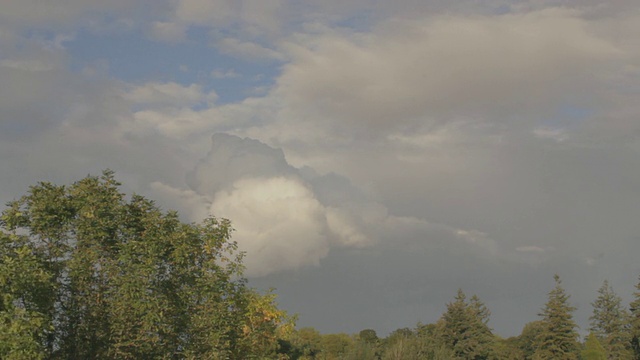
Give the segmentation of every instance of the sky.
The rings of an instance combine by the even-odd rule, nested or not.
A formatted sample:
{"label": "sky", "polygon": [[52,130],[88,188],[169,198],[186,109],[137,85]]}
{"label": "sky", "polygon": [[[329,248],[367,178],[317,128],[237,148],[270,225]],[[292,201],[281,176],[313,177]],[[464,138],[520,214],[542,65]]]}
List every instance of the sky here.
{"label": "sky", "polygon": [[37,181],[68,183],[113,168],[125,192],[146,195],[164,209],[178,210],[185,221],[199,221],[210,215],[231,219],[235,230],[233,238],[245,253],[246,275],[258,289],[276,288],[280,307],[299,315],[298,327],[312,326],[323,332],[357,332],[368,327],[383,335],[396,329],[436,321],[460,288],[481,298],[493,313],[490,324],[499,336],[517,335],[526,323],[537,319],[557,272],[577,309],[575,317],[584,334],[599,285],[607,279],[628,304],[640,274],[640,105],[640,8],[636,1],[562,0],[404,0],[388,1],[366,0],[4,0],[0,12],[0,197],[3,204],[22,195]]}

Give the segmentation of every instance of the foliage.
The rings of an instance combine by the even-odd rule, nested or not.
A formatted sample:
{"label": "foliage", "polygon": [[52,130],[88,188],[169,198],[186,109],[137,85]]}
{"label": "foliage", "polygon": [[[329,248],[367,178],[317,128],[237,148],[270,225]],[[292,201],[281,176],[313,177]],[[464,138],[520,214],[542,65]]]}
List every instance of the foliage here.
{"label": "foliage", "polygon": [[622,300],[613,290],[606,279],[598,292],[599,294],[596,300],[592,303],[593,309],[593,314],[590,318],[590,326],[589,330],[596,336],[606,350],[608,359],[626,359],[630,358],[630,340],[628,327],[629,321],[629,315],[622,305]]}
{"label": "foliage", "polygon": [[463,291],[459,290],[453,302],[447,304],[447,310],[442,316],[439,322],[438,333],[444,344],[453,350],[456,358],[463,359],[486,359],[491,355],[494,339],[490,329],[487,324],[490,313],[483,303],[474,295],[468,303]]}
{"label": "foliage", "polygon": [[342,333],[338,334],[328,334],[322,336],[320,357],[315,357],[324,360],[337,360],[342,358],[348,354],[353,344],[353,339],[349,335]]}
{"label": "foliage", "polygon": [[366,329],[359,332],[359,334],[358,339],[363,342],[370,344],[375,345],[378,343],[379,339],[375,330],[371,329]]}
{"label": "foliage", "polygon": [[517,339],[517,345],[518,349],[522,352],[522,358],[527,360],[533,358],[536,348],[536,342],[539,336],[544,332],[545,324],[542,320],[538,320],[526,324]]}
{"label": "foliage", "polygon": [[494,344],[492,351],[492,355],[491,359],[502,360],[521,360],[525,358],[523,351],[519,347],[518,338],[514,337],[506,339],[496,338]]}
{"label": "foliage", "polygon": [[307,327],[294,331],[286,341],[286,348],[289,350],[285,353],[293,360],[300,359],[304,360],[313,359],[322,351],[322,335],[314,328]]}
{"label": "foliage", "polygon": [[533,359],[540,360],[552,359],[555,360],[573,360],[578,359],[578,352],[579,348],[577,340],[578,336],[572,314],[575,308],[568,303],[569,297],[561,285],[560,277],[556,274],[554,278],[556,285],[553,290],[549,293],[549,297],[544,309],[539,315],[542,317],[543,327],[536,338],[536,344]]}
{"label": "foliage", "polygon": [[176,212],[164,213],[149,200],[135,194],[127,201],[111,171],[105,171],[101,177],[88,177],[68,186],[41,183],[32,187],[25,196],[8,204],[1,217],[0,270],[0,359],[242,359],[275,357],[278,336],[285,335],[292,324],[286,314],[275,307],[273,294],[261,295],[248,288],[242,276],[241,256],[230,238],[232,229],[229,220],[210,218],[199,224],[181,223]]}
{"label": "foliage", "polygon": [[636,290],[634,293],[634,298],[630,305],[630,313],[631,317],[630,319],[631,341],[631,346],[633,353],[633,359],[640,360],[640,278],[639,281],[636,285]]}
{"label": "foliage", "polygon": [[596,335],[592,331],[588,337],[585,343],[584,348],[581,353],[582,360],[607,360],[607,353],[604,348],[600,343]]}

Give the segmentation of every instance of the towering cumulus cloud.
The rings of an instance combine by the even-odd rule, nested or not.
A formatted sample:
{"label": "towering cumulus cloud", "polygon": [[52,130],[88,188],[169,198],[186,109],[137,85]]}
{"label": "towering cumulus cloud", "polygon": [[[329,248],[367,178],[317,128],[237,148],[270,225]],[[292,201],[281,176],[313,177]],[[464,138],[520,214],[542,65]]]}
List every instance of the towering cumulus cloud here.
{"label": "towering cumulus cloud", "polygon": [[[212,136],[212,148],[188,176],[189,190],[178,190],[162,184],[156,184],[153,189],[182,204],[193,217],[210,214],[231,219],[236,230],[233,237],[238,243],[240,250],[246,252],[247,276],[260,276],[279,271],[317,264],[328,254],[332,246],[343,246],[360,247],[372,242],[362,229],[363,217],[355,211],[367,205],[347,179],[334,174],[321,176],[309,169],[302,171],[288,164],[282,151],[268,146],[256,140],[220,133]],[[342,183],[341,198],[334,198],[324,189],[331,183]]]}
{"label": "towering cumulus cloud", "polygon": [[475,230],[464,230],[418,218],[395,216],[383,205],[373,200],[345,177],[336,173],[320,174],[308,167],[299,169],[288,163],[282,150],[271,147],[257,140],[221,133],[212,135],[212,148],[187,176],[188,190],[175,188],[159,182],[152,184],[155,197],[169,203],[195,221],[209,215],[231,219],[236,230],[232,238],[237,241],[240,250],[246,252],[247,276],[258,277],[283,271],[318,265],[330,252],[332,248],[361,248],[377,244],[381,248],[400,245],[408,240],[434,246],[453,246],[464,252],[506,257],[511,255],[500,250],[491,238]]}

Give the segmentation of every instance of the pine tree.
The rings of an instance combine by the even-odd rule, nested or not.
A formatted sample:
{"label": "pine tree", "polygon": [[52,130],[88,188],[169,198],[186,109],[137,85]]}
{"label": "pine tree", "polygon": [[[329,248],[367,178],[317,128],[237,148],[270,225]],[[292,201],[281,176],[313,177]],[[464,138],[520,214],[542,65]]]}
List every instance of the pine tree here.
{"label": "pine tree", "polygon": [[631,320],[630,318],[631,338],[631,346],[633,353],[633,359],[640,360],[640,278],[636,288],[636,292],[634,292],[634,299],[631,303],[630,306]]}
{"label": "pine tree", "polygon": [[576,309],[568,303],[569,297],[561,285],[560,277],[556,274],[554,278],[556,285],[553,290],[549,293],[549,298],[543,310],[539,315],[542,317],[543,329],[536,338],[536,348],[533,359],[540,360],[577,360],[579,352],[578,337],[576,330],[577,326],[573,320],[572,312]]}
{"label": "pine tree", "polygon": [[583,360],[606,360],[607,356],[606,357],[606,352],[604,348],[600,343],[596,335],[592,331],[589,335],[585,343],[585,348],[581,351],[581,356]]}
{"label": "pine tree", "polygon": [[447,305],[447,310],[443,315],[439,323],[439,330],[440,336],[444,344],[454,351],[456,359],[485,359],[489,357],[491,353],[493,342],[493,336],[490,329],[487,324],[489,315],[489,312],[485,305],[475,295],[468,303],[466,296],[462,290],[458,290],[457,294],[453,301]]}
{"label": "pine tree", "polygon": [[630,359],[630,341],[628,327],[629,314],[622,306],[622,300],[613,290],[606,279],[598,292],[600,296],[592,303],[593,309],[593,314],[590,318],[590,330],[598,339],[606,350],[607,354],[607,359],[613,360],[618,359]]}

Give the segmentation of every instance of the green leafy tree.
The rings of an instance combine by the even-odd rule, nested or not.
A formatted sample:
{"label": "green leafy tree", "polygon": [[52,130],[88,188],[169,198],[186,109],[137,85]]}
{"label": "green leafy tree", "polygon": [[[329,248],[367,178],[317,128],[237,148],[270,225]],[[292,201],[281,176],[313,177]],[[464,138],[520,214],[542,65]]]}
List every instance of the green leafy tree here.
{"label": "green leafy tree", "polygon": [[354,342],[349,351],[346,355],[341,358],[344,360],[374,360],[379,359],[377,352],[377,346],[373,344],[364,341],[359,339]]}
{"label": "green leafy tree", "polygon": [[533,359],[540,360],[574,360],[578,359],[579,351],[577,326],[573,320],[572,312],[576,309],[568,303],[569,297],[562,286],[558,275],[553,275],[556,285],[549,295],[548,300],[543,311],[539,314],[542,318],[542,329],[536,338],[536,344]]}
{"label": "green leafy tree", "polygon": [[286,314],[276,308],[272,295],[261,295],[248,288],[242,276],[241,256],[230,238],[232,229],[229,220],[210,218],[199,224],[183,224],[175,212],[164,213],[150,201],[136,194],[127,200],[112,172],[106,170],[101,177],[88,177],[66,187],[43,182],[32,187],[25,196],[8,204],[0,221],[0,359],[243,359],[276,357],[278,335],[285,335],[291,324]]}
{"label": "green leafy tree", "polygon": [[359,332],[355,339],[353,344],[347,356],[344,357],[345,360],[372,360],[379,359],[379,344],[380,340],[377,335],[376,331],[372,329],[366,329]]}
{"label": "green leafy tree", "polygon": [[629,315],[622,305],[622,300],[613,290],[606,279],[598,291],[599,294],[596,300],[592,303],[593,309],[593,314],[590,318],[590,326],[589,330],[596,336],[606,351],[608,359],[612,360],[617,359],[628,359],[631,357],[630,346],[630,335],[628,327],[629,321]]}
{"label": "green leafy tree", "polygon": [[371,329],[366,329],[361,331],[360,331],[358,336],[359,340],[360,340],[366,343],[375,345],[378,343],[379,339],[375,330]]}
{"label": "green leafy tree", "polygon": [[630,305],[630,325],[631,347],[633,354],[633,359],[640,360],[640,278],[639,281],[636,285],[636,290],[634,293],[634,298]]}
{"label": "green leafy tree", "polygon": [[329,360],[337,360],[342,358],[346,356],[350,351],[354,343],[352,338],[348,335],[343,333],[337,334],[327,334],[322,336],[321,347],[321,351],[319,355],[316,355],[316,359]]}
{"label": "green leafy tree", "polygon": [[417,338],[416,336],[417,346],[417,359],[442,360],[448,360],[454,358],[454,352],[443,341],[439,335],[439,324],[430,324],[424,325],[419,323],[416,330]]}
{"label": "green leafy tree", "polygon": [[[50,305],[48,298],[52,292],[50,281],[50,276],[46,271],[46,264],[33,254],[24,237],[0,233],[0,359],[44,359],[50,321],[44,314]],[[24,297],[16,296],[22,293],[28,295]]]}
{"label": "green leafy tree", "polygon": [[290,349],[287,353],[290,359],[294,360],[299,359],[306,360],[311,359],[315,359],[318,354],[322,351],[322,336],[319,331],[314,328],[306,327],[293,331],[288,341],[290,344]]}
{"label": "green leafy tree", "polygon": [[458,290],[457,294],[453,301],[447,305],[447,310],[442,316],[439,322],[439,335],[445,345],[452,349],[456,357],[460,359],[486,359],[490,357],[492,350],[494,339],[490,329],[487,324],[489,319],[489,312],[485,305],[474,295],[468,303],[466,296],[462,290]]}
{"label": "green leafy tree", "polygon": [[408,328],[400,328],[392,332],[384,341],[384,351],[382,355],[382,359],[387,360],[396,360],[403,359],[412,360],[416,358],[416,351],[415,334],[413,330]]}
{"label": "green leafy tree", "polygon": [[589,335],[585,343],[585,346],[581,353],[582,360],[607,360],[607,355],[606,357],[607,352],[598,340],[598,338],[592,331]]}

